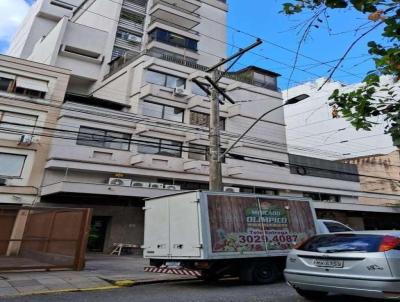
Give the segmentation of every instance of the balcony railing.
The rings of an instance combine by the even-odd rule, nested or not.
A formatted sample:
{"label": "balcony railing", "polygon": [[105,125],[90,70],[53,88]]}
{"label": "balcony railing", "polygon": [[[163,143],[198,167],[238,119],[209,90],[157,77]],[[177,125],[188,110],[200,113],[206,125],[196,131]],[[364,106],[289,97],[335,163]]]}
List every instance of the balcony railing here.
{"label": "balcony railing", "polygon": [[134,51],[140,52],[141,48],[141,44],[140,43],[132,42],[125,40],[121,38],[116,38],[115,42],[115,46],[125,48]]}
{"label": "balcony railing", "polygon": [[133,3],[135,2],[125,0],[123,3],[123,8],[136,12],[138,12],[142,14],[146,14],[146,6],[141,6],[137,4]]}
{"label": "balcony railing", "polygon": [[[123,56],[115,59],[109,63],[110,67],[110,72],[104,77],[107,78],[129,64],[134,61],[141,56],[146,55],[151,56],[170,62],[184,66],[201,71],[205,71],[209,69],[209,67],[202,65],[200,65],[192,61],[178,58],[176,57],[164,54],[155,56],[154,55],[151,50],[145,50],[139,53],[130,53],[128,52]],[[223,77],[228,78],[232,80],[268,89],[275,91],[279,91],[278,87],[271,85],[267,85],[258,82],[248,76],[242,74],[228,73],[225,73]]]}
{"label": "balcony railing", "polygon": [[144,26],[145,25],[141,24],[127,20],[128,19],[121,18],[119,22],[119,26],[120,26],[129,30],[137,31],[142,32],[143,32],[143,28]]}
{"label": "balcony railing", "polygon": [[158,22],[159,23],[179,29],[192,34],[197,35],[199,36],[200,34],[199,32],[191,29],[186,28],[177,24],[170,22],[169,21],[157,18],[153,18],[151,22],[150,23],[148,28],[149,28],[154,24]]}

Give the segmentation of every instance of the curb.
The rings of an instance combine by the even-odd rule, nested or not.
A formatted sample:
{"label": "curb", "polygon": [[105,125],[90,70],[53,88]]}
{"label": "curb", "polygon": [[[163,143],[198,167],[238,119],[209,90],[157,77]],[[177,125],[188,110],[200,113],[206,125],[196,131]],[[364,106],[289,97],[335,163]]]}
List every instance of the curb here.
{"label": "curb", "polygon": [[96,291],[107,290],[108,290],[120,288],[120,286],[110,285],[111,286],[106,286],[90,288],[84,288],[78,289],[80,288],[73,289],[69,289],[51,290],[43,291],[28,293],[24,293],[16,295],[11,295],[5,297],[19,297],[23,296],[42,295],[58,293],[78,292]]}
{"label": "curb", "polygon": [[140,281],[130,280],[112,280],[101,278],[112,285],[106,286],[97,287],[89,288],[83,288],[52,290],[41,291],[29,293],[23,293],[16,295],[9,295],[3,297],[12,297],[14,298],[24,296],[42,295],[62,293],[77,292],[103,291],[108,290],[137,286],[139,285],[154,284],[171,283],[176,282],[191,281],[198,280],[197,278],[179,279],[172,279],[150,280],[144,280]]}
{"label": "curb", "polygon": [[178,282],[191,281],[200,280],[197,278],[177,279],[169,279],[149,280],[115,280],[105,279],[103,278],[104,281],[108,282],[113,285],[120,288],[123,287],[131,287],[141,285],[154,284],[171,283]]}

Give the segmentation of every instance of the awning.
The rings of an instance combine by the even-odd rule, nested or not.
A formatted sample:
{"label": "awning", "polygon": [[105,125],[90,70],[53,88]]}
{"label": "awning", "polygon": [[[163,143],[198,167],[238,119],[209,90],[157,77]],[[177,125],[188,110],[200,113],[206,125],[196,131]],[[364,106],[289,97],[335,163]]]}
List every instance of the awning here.
{"label": "awning", "polygon": [[18,76],[16,80],[16,86],[22,88],[38,91],[44,92],[48,92],[48,82],[34,79],[22,77]]}
{"label": "awning", "polygon": [[4,78],[8,79],[15,80],[16,76],[12,74],[1,72],[0,73],[0,78]]}

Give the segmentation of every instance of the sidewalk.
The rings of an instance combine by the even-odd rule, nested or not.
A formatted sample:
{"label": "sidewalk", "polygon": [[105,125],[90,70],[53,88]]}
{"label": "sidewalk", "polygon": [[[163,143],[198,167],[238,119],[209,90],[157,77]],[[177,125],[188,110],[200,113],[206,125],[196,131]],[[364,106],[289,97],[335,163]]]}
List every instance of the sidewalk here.
{"label": "sidewalk", "polygon": [[117,288],[124,282],[129,280],[128,284],[155,282],[161,282],[186,279],[192,279],[192,277],[151,273],[144,272],[144,267],[149,265],[147,260],[137,256],[116,256],[89,254],[86,258],[86,267],[84,271],[53,271],[47,272],[43,271],[31,272],[15,272],[11,273],[5,272],[0,272],[0,297],[27,294],[35,294],[51,292],[83,290],[96,290]]}

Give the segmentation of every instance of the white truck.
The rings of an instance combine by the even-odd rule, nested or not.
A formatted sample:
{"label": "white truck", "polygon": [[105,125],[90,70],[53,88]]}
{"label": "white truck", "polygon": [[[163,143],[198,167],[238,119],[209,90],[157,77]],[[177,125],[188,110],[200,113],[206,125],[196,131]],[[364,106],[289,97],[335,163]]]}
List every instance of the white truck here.
{"label": "white truck", "polygon": [[317,225],[316,214],[309,200],[302,198],[261,195],[251,195],[236,193],[221,193],[194,191],[146,200],[145,207],[144,257],[150,259],[150,267],[147,271],[182,274],[186,271],[206,280],[215,280],[225,276],[239,276],[242,281],[249,283],[267,284],[275,281],[281,274],[284,268],[286,255],[293,246],[316,233]]}

